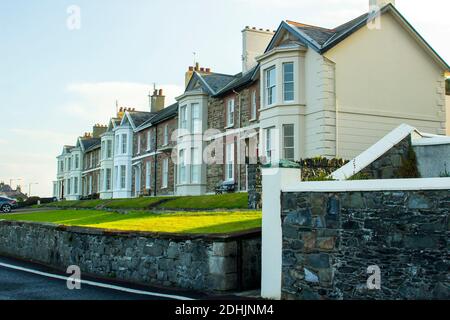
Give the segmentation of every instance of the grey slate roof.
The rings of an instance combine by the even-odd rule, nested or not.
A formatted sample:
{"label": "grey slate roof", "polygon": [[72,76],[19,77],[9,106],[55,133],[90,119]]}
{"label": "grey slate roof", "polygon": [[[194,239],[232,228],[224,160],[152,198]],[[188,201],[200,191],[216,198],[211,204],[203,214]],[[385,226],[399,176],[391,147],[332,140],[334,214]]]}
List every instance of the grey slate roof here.
{"label": "grey slate roof", "polygon": [[224,94],[233,90],[236,90],[244,86],[253,82],[256,74],[259,69],[259,63],[258,65],[249,70],[245,73],[240,73],[234,76],[234,79],[223,88],[214,95],[215,96],[220,96]]}
{"label": "grey slate roof", "polygon": [[[211,95],[215,94],[225,87],[228,84],[235,79],[235,75],[229,75],[217,73],[200,74],[195,71],[185,91],[186,92],[198,91],[202,91],[207,93]],[[194,86],[197,80],[201,87]]]}
{"label": "grey slate roof", "polygon": [[156,124],[166,120],[170,118],[175,117],[178,113],[178,103],[175,103],[165,108],[157,113],[154,118],[150,119],[153,124]]}
{"label": "grey slate roof", "polygon": [[231,75],[222,74],[214,73],[210,73],[212,74],[202,75],[201,76],[203,79],[214,92],[213,93],[217,92],[223,88],[228,84],[235,79],[235,76]]}
{"label": "grey slate roof", "polygon": [[89,138],[87,139],[80,139],[80,141],[82,145],[85,152],[95,149],[101,145],[101,139],[99,138]]}
{"label": "grey slate roof", "polygon": [[140,126],[147,121],[156,115],[156,113],[149,112],[135,111],[130,111],[128,112],[136,128]]}
{"label": "grey slate roof", "polygon": [[155,116],[149,119],[140,126],[136,131],[140,131],[152,125],[160,123],[164,121],[173,117],[177,116],[178,112],[178,103],[175,103],[163,109],[155,114]]}
{"label": "grey slate roof", "polygon": [[341,36],[349,32],[354,28],[362,23],[366,23],[369,17],[368,12],[335,28],[331,29],[323,28],[321,27],[303,24],[291,21],[287,21],[287,23],[296,29],[305,34],[314,41],[322,47],[327,47],[336,44],[342,40]]}

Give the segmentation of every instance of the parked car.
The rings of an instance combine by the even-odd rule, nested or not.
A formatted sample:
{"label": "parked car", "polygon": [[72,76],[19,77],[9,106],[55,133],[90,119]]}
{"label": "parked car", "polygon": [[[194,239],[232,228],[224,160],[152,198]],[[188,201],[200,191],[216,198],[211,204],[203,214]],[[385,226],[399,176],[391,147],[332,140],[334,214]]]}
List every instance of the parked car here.
{"label": "parked car", "polygon": [[16,200],[5,197],[0,197],[0,212],[3,213],[9,213],[14,209],[18,207],[17,202]]}

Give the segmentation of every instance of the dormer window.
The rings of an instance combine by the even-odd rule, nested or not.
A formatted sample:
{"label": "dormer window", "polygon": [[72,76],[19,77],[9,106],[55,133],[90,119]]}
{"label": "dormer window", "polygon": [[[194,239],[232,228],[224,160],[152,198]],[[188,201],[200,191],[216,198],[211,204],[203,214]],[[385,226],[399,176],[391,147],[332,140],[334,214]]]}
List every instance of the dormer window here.
{"label": "dormer window", "polygon": [[276,69],[277,68],[274,67],[267,69],[265,73],[266,74],[265,78],[266,78],[265,84],[266,84],[265,88],[266,94],[266,106],[270,106],[275,103],[276,99]]}

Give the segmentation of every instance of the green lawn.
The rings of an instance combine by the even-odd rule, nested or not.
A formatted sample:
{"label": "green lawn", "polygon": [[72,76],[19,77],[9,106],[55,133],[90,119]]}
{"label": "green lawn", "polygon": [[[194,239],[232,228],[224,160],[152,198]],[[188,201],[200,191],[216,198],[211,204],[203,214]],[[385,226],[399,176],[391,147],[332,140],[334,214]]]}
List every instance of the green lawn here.
{"label": "green lawn", "polygon": [[234,209],[248,209],[248,193],[229,193],[231,194],[195,196],[173,197],[151,197],[127,199],[107,200],[66,201],[42,205],[41,207],[73,208],[94,209],[140,209],[169,209],[182,210],[180,209],[195,210]]}
{"label": "green lawn", "polygon": [[146,212],[132,212],[128,214],[124,214],[95,210],[54,210],[56,211],[41,212],[26,214],[4,215],[0,216],[0,219],[20,221],[43,222],[71,226],[79,226],[129,231],[167,232],[168,233],[191,233],[196,234],[203,233],[229,233],[261,227],[261,223],[262,215],[260,211],[202,212],[180,212],[159,214]]}

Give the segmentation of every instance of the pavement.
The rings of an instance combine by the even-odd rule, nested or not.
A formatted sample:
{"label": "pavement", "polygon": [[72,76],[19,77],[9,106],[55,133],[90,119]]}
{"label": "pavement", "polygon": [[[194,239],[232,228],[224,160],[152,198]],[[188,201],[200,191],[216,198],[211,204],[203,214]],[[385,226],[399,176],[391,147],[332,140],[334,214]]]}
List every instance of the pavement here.
{"label": "pavement", "polygon": [[208,299],[208,296],[197,293],[185,291],[172,291],[165,289],[142,286],[121,282],[117,282],[89,277],[81,275],[81,289],[69,290],[67,286],[67,278],[69,275],[44,266],[5,257],[0,257],[0,300],[177,300]]}

